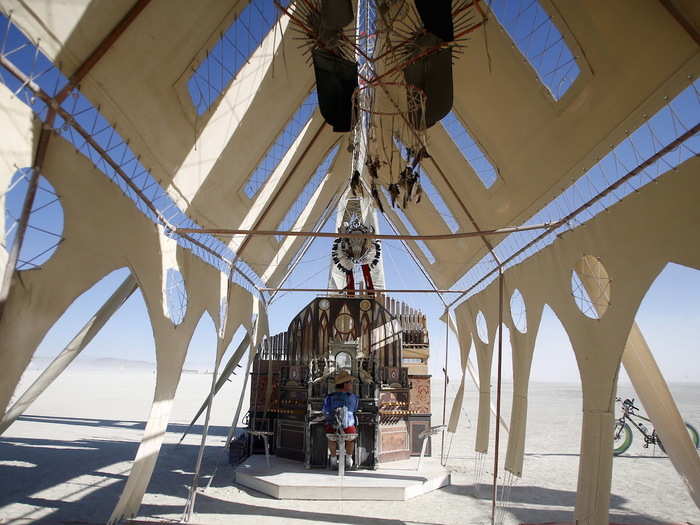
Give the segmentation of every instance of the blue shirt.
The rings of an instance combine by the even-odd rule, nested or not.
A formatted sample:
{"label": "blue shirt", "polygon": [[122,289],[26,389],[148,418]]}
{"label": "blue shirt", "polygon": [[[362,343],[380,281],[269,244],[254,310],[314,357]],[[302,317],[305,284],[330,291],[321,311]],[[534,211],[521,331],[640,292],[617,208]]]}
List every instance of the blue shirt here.
{"label": "blue shirt", "polygon": [[335,392],[327,395],[324,400],[322,409],[326,417],[326,423],[333,425],[335,422],[335,410],[340,407],[347,406],[347,415],[345,419],[342,423],[344,428],[350,427],[355,425],[355,418],[354,413],[357,409],[359,404],[359,399],[356,394],[349,392]]}

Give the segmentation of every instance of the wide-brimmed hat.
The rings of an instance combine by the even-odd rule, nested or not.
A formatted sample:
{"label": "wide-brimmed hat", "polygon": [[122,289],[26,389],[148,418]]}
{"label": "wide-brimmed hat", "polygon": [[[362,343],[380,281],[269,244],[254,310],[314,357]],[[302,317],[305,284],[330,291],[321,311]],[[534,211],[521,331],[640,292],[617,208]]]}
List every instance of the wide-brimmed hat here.
{"label": "wide-brimmed hat", "polygon": [[340,385],[353,380],[353,376],[348,373],[347,371],[343,370],[336,375],[335,380],[335,385]]}

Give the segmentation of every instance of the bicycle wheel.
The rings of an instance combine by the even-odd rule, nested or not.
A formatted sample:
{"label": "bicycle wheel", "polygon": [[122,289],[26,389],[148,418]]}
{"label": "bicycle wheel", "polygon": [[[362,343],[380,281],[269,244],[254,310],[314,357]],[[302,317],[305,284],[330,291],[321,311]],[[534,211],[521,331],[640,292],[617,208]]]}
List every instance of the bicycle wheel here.
{"label": "bicycle wheel", "polygon": [[700,446],[700,435],[698,431],[694,426],[689,423],[686,422],[685,424],[688,429],[691,439],[694,444],[696,449]]}
{"label": "bicycle wheel", "polygon": [[617,456],[623,453],[631,446],[632,440],[632,433],[631,429],[627,423],[621,423],[617,421],[615,426],[613,438],[613,454]]}
{"label": "bicycle wheel", "polygon": [[[685,425],[687,429],[694,446],[697,450],[700,440],[700,436],[697,429],[689,423],[685,422]],[[657,435],[656,440],[658,445],[662,452],[666,453],[666,451],[661,440]]]}

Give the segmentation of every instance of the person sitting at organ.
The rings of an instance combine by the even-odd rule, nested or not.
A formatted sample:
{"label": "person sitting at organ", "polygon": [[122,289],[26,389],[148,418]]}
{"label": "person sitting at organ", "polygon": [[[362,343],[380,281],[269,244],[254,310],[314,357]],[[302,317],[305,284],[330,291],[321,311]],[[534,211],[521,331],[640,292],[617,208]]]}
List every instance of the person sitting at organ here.
{"label": "person sitting at organ", "polygon": [[[344,434],[356,434],[355,418],[354,414],[358,407],[359,403],[359,399],[357,395],[352,392],[353,386],[353,376],[343,370],[335,376],[335,392],[327,394],[324,399],[322,410],[325,416],[325,430],[327,434],[332,434],[336,433],[336,411],[338,408],[345,407],[344,417],[341,423]],[[349,440],[345,442],[346,451],[345,462],[345,468],[352,468],[353,464],[352,456],[355,444],[354,440]],[[330,462],[331,468],[337,468],[337,441],[328,440],[328,444],[330,455]]]}

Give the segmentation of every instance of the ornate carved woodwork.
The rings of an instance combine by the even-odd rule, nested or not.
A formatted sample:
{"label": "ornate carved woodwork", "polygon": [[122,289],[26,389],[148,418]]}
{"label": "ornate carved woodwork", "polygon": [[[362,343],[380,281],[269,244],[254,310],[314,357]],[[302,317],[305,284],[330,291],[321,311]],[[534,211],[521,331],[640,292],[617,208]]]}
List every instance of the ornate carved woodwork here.
{"label": "ornate carved woodwork", "polygon": [[[361,468],[375,468],[377,463],[407,458],[415,452],[417,435],[424,426],[430,424],[430,376],[426,374],[410,375],[404,364],[403,345],[407,345],[427,361],[427,333],[423,315],[399,302],[382,297],[373,298],[345,297],[318,297],[301,310],[290,323],[287,331],[268,338],[259,351],[252,370],[250,427],[272,431],[276,434],[271,442],[276,454],[287,458],[303,460],[307,468],[327,467],[327,445],[321,409],[325,395],[335,390],[334,376],[340,369],[347,369],[354,376],[353,389],[360,398],[360,405],[356,415],[359,434],[355,449],[355,464]],[[266,405],[268,381],[272,390]],[[257,445],[254,450],[263,452]]]}

